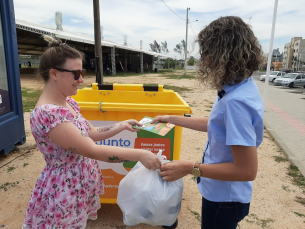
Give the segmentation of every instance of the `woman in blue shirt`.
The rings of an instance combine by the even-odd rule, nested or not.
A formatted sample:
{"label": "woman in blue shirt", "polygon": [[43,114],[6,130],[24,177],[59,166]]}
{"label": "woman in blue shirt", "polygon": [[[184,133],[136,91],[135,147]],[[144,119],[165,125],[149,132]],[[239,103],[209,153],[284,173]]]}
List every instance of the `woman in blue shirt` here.
{"label": "woman in blue shirt", "polygon": [[218,94],[209,117],[198,118],[167,115],[155,117],[153,122],[158,121],[168,122],[191,129],[208,133],[208,138],[201,163],[197,163],[189,161],[173,161],[162,166],[160,175],[167,181],[174,181],[188,174],[192,174],[197,177],[198,187],[202,196],[202,229],[229,229],[236,228],[239,222],[248,214],[252,195],[252,182],[256,177],[258,165],[257,148],[261,143],[263,138],[263,104],[257,87],[251,75],[263,62],[262,49],[250,26],[243,22],[241,18],[233,16],[219,18],[212,22],[199,33],[197,39],[200,51],[199,80],[205,85],[217,90]]}

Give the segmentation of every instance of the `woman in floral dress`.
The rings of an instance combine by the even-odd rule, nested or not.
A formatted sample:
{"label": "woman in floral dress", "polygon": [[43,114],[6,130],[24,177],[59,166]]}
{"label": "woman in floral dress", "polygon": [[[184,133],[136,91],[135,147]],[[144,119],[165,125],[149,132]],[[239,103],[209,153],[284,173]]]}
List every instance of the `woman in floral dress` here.
{"label": "woman in floral dress", "polygon": [[125,148],[101,145],[96,145],[95,142],[111,137],[124,130],[137,131],[132,126],[136,124],[142,125],[135,120],[129,120],[106,127],[93,127],[80,113],[80,109],[76,101],[69,96],[75,95],[79,86],[82,82],[86,71],[82,67],[83,54],[70,46],[45,35],[44,40],[49,41],[49,48],[42,54],[39,69],[39,73],[45,81],[45,87],[30,117],[31,130],[38,148],[45,158],[46,164],[36,183],[26,210],[23,229],[58,228],[74,228],[80,229],[85,228],[87,219],[97,219],[97,211],[100,207],[99,195],[103,194],[103,180],[96,160],[111,162],[114,157],[120,158],[120,161],[141,161],[143,165],[149,169],[159,169],[161,164],[156,155],[147,150]]}

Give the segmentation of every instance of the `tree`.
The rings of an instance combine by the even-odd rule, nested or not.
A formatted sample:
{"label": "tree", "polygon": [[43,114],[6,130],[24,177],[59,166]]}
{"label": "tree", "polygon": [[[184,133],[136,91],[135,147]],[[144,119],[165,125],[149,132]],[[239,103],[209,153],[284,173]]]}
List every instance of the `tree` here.
{"label": "tree", "polygon": [[194,57],[193,59],[189,59],[187,62],[187,65],[192,66],[194,66],[195,62],[195,61]]}
{"label": "tree", "polygon": [[161,47],[157,42],[155,39],[152,44],[151,42],[150,45],[149,43],[151,51],[159,53],[161,53]]}
{"label": "tree", "polygon": [[183,40],[182,39],[181,43],[180,43],[175,46],[177,47],[173,49],[174,51],[180,54],[182,60],[183,58],[184,60],[185,53],[184,55],[185,45],[185,41]]}
{"label": "tree", "polygon": [[169,51],[167,47],[167,42],[165,41],[163,42],[161,42],[161,48],[164,55],[166,55]]}

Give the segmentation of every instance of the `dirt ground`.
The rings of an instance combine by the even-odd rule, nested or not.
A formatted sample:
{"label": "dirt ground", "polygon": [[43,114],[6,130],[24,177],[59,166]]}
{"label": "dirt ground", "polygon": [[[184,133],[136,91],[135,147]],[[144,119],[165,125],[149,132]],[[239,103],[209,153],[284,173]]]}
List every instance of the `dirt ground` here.
{"label": "dirt ground", "polygon": [[[259,164],[259,168],[256,180],[254,182],[254,188],[250,211],[250,214],[239,224],[239,228],[244,229],[270,228],[291,229],[300,229],[305,228],[305,210],[304,205],[295,201],[297,197],[305,198],[305,193],[297,186],[292,183],[292,178],[287,175],[287,169],[290,163],[286,161],[282,162],[276,162],[273,156],[284,156],[280,149],[267,132],[264,132],[264,141],[258,149]],[[36,148],[29,151],[12,151],[6,156],[0,156],[0,228],[13,229],[21,228],[23,221],[27,204],[36,181],[45,164],[42,154]],[[127,77],[105,77],[103,82],[110,83],[155,83],[180,87],[185,87],[191,89],[191,91],[179,93],[192,109],[194,117],[204,116],[208,116],[213,102],[215,100],[216,92],[212,90],[203,90],[195,79],[179,79],[179,75],[183,75],[182,71],[176,71],[177,79],[167,79],[161,75],[149,74]],[[191,178],[191,175],[184,178],[184,188],[182,205],[182,209],[179,218],[179,226],[176,228],[185,229],[192,228],[196,229],[200,228],[201,197],[196,184]],[[125,226],[122,219],[122,213],[117,205],[103,204],[98,213],[98,219],[94,221],[88,221],[87,228],[103,228],[107,229],[134,228],[136,229],[163,228],[150,226],[142,224],[133,227]],[[194,131],[185,128],[183,132],[181,152],[181,160],[189,160],[195,162],[200,162],[205,142],[207,138],[207,134]],[[39,80],[33,75],[21,75],[21,87],[37,89],[43,88],[43,82]],[[29,120],[30,113],[25,113],[24,116],[27,141],[34,144],[34,141],[30,131]],[[86,79],[85,84],[88,85],[95,81],[94,75]],[[13,161],[9,162],[20,155],[24,155]]]}

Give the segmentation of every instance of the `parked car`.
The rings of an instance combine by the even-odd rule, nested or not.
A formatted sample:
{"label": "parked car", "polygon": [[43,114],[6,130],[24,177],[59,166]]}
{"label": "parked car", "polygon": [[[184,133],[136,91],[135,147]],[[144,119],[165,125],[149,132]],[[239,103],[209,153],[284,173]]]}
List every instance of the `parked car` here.
{"label": "parked car", "polygon": [[295,86],[303,86],[305,89],[305,74],[301,73],[288,73],[282,78],[278,78],[274,80],[274,85],[276,85],[287,86],[291,88]]}
{"label": "parked car", "polygon": [[290,73],[293,71],[290,69],[281,69],[281,71],[287,73],[285,74]]}
{"label": "parked car", "polygon": [[[269,76],[269,82],[273,82],[276,78],[280,78],[284,76],[286,73],[281,71],[270,71]],[[260,78],[261,81],[265,81],[266,75],[265,73],[265,75],[261,75]]]}

